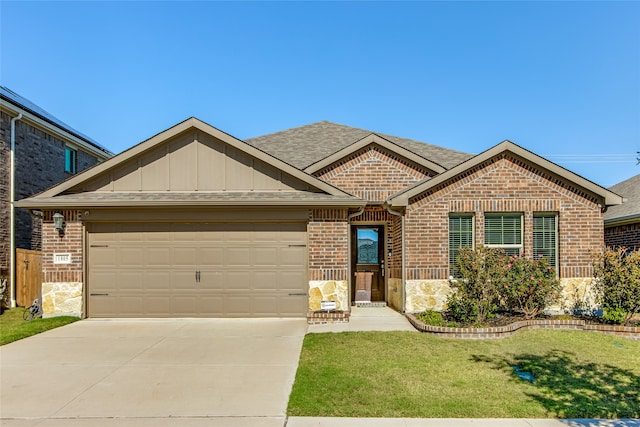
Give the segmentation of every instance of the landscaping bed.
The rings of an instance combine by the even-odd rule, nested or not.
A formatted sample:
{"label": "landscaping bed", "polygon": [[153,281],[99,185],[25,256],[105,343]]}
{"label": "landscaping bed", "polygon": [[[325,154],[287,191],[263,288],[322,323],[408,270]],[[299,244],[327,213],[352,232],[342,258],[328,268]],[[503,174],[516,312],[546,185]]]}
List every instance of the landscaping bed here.
{"label": "landscaping bed", "polygon": [[[511,313],[501,313],[485,320],[482,325],[456,322],[448,317],[446,313],[442,314],[433,312],[407,314],[408,321],[419,331],[449,338],[478,339],[492,339],[509,337],[524,329],[557,329],[593,331],[627,338],[640,341],[640,325],[638,320],[631,321],[631,326],[624,326],[607,324],[602,318],[591,316],[563,315],[545,315],[532,319],[526,319],[525,316]],[[434,324],[429,324],[431,320]]]}

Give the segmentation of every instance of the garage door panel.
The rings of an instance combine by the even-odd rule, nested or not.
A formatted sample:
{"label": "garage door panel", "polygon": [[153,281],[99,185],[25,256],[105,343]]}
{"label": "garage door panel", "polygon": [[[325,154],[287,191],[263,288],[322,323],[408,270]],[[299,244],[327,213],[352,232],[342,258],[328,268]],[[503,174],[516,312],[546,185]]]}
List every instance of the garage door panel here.
{"label": "garage door panel", "polygon": [[[156,223],[134,224],[90,224],[88,236],[89,249],[88,266],[88,314],[92,317],[247,317],[302,316],[306,314],[307,267],[306,224],[220,224],[160,224]],[[92,292],[102,292],[110,295],[105,299],[90,296]],[[289,297],[290,293],[303,296]]]}
{"label": "garage door panel", "polygon": [[180,266],[189,267],[193,266],[194,262],[198,255],[198,251],[193,247],[174,247],[172,254],[172,264],[176,266]]}
{"label": "garage door panel", "polygon": [[281,248],[279,254],[280,255],[279,264],[281,266],[289,266],[296,267],[302,264],[306,264],[307,254],[306,244],[305,246],[302,246]]}
{"label": "garage door panel", "polygon": [[264,271],[254,270],[252,280],[252,289],[256,291],[264,291],[264,290],[273,292],[277,291],[278,284],[278,275],[277,271]]}
{"label": "garage door panel", "polygon": [[119,267],[132,267],[139,268],[144,263],[143,256],[144,250],[140,247],[120,247],[117,253],[117,260]]}
{"label": "garage door panel", "polygon": [[292,271],[279,271],[278,276],[277,282],[279,285],[279,289],[283,291],[290,292],[300,292],[301,287],[299,283],[304,283],[306,279],[306,272]]}
{"label": "garage door panel", "polygon": [[225,314],[231,317],[250,317],[252,312],[254,309],[252,306],[252,299],[251,295],[227,295],[224,300],[224,310]]}
{"label": "garage door panel", "polygon": [[238,266],[242,266],[247,267],[251,265],[251,247],[228,247],[225,252],[224,261],[224,265],[228,267]]}
{"label": "garage door panel", "polygon": [[198,260],[197,264],[203,267],[206,266],[224,266],[224,246],[216,247],[206,246],[200,248],[197,252],[196,258],[194,259]]}
{"label": "garage door panel", "polygon": [[253,257],[253,262],[252,262],[254,266],[272,266],[277,265],[278,261],[278,248],[270,247],[258,247],[253,249],[252,253]]}

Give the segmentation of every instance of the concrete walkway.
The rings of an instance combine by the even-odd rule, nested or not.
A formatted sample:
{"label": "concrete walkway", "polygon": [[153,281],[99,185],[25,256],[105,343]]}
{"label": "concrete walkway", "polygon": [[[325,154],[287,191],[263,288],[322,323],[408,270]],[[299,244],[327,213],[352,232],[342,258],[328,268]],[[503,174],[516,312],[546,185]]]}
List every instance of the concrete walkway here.
{"label": "concrete walkway", "polygon": [[408,321],[405,316],[388,307],[352,307],[350,319],[349,323],[343,323],[320,325],[309,325],[308,330],[309,333],[339,332],[352,331],[405,331],[418,332]]}

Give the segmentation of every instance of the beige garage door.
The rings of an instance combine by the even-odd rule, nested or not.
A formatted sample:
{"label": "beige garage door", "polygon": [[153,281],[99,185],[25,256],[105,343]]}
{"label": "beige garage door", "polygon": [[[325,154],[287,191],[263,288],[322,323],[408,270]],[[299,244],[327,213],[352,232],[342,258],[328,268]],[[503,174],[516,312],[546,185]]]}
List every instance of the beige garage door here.
{"label": "beige garage door", "polygon": [[308,305],[307,288],[307,244],[306,223],[286,223],[282,224],[88,224],[88,290],[87,309],[89,317],[296,317],[306,315]]}

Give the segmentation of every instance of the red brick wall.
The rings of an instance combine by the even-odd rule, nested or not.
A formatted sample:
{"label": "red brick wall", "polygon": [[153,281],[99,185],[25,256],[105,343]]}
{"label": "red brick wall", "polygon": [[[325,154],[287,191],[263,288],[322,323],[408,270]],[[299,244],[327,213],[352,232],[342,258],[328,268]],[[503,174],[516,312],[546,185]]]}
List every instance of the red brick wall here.
{"label": "red brick wall", "polygon": [[398,192],[424,178],[434,174],[427,169],[407,160],[376,145],[371,145],[356,152],[337,163],[315,173],[315,176],[338,187],[347,192],[365,200],[379,202],[384,201],[390,195]]}
{"label": "red brick wall", "polygon": [[606,247],[625,247],[632,250],[640,249],[640,222],[635,222],[637,223],[616,226],[612,227],[606,227],[604,231],[604,239]]}
{"label": "red brick wall", "polygon": [[558,214],[559,266],[560,277],[592,277],[592,253],[602,248],[603,218],[596,196],[588,193],[557,177],[540,170],[518,157],[507,154],[493,158],[459,176],[432,189],[412,201],[407,210],[406,229],[407,279],[444,279],[449,276],[448,245],[448,219],[450,213],[473,213],[475,220],[475,245],[481,245],[484,241],[484,212],[518,212],[524,215],[524,254],[532,254],[532,216],[538,212]]}
{"label": "red brick wall", "polygon": [[[60,235],[54,228],[52,218],[55,211],[47,211],[43,212],[43,224],[42,228],[43,248],[43,257],[42,261],[43,277],[43,282],[83,282],[83,228],[82,223],[78,221],[79,215],[79,211],[70,211],[61,211],[65,218],[65,227],[64,234]],[[54,264],[53,259],[54,253],[70,253],[72,262],[69,264]]]}
{"label": "red brick wall", "polygon": [[314,209],[309,212],[308,235],[309,269],[309,280],[347,280],[349,256],[348,239],[349,229],[347,209]]}

